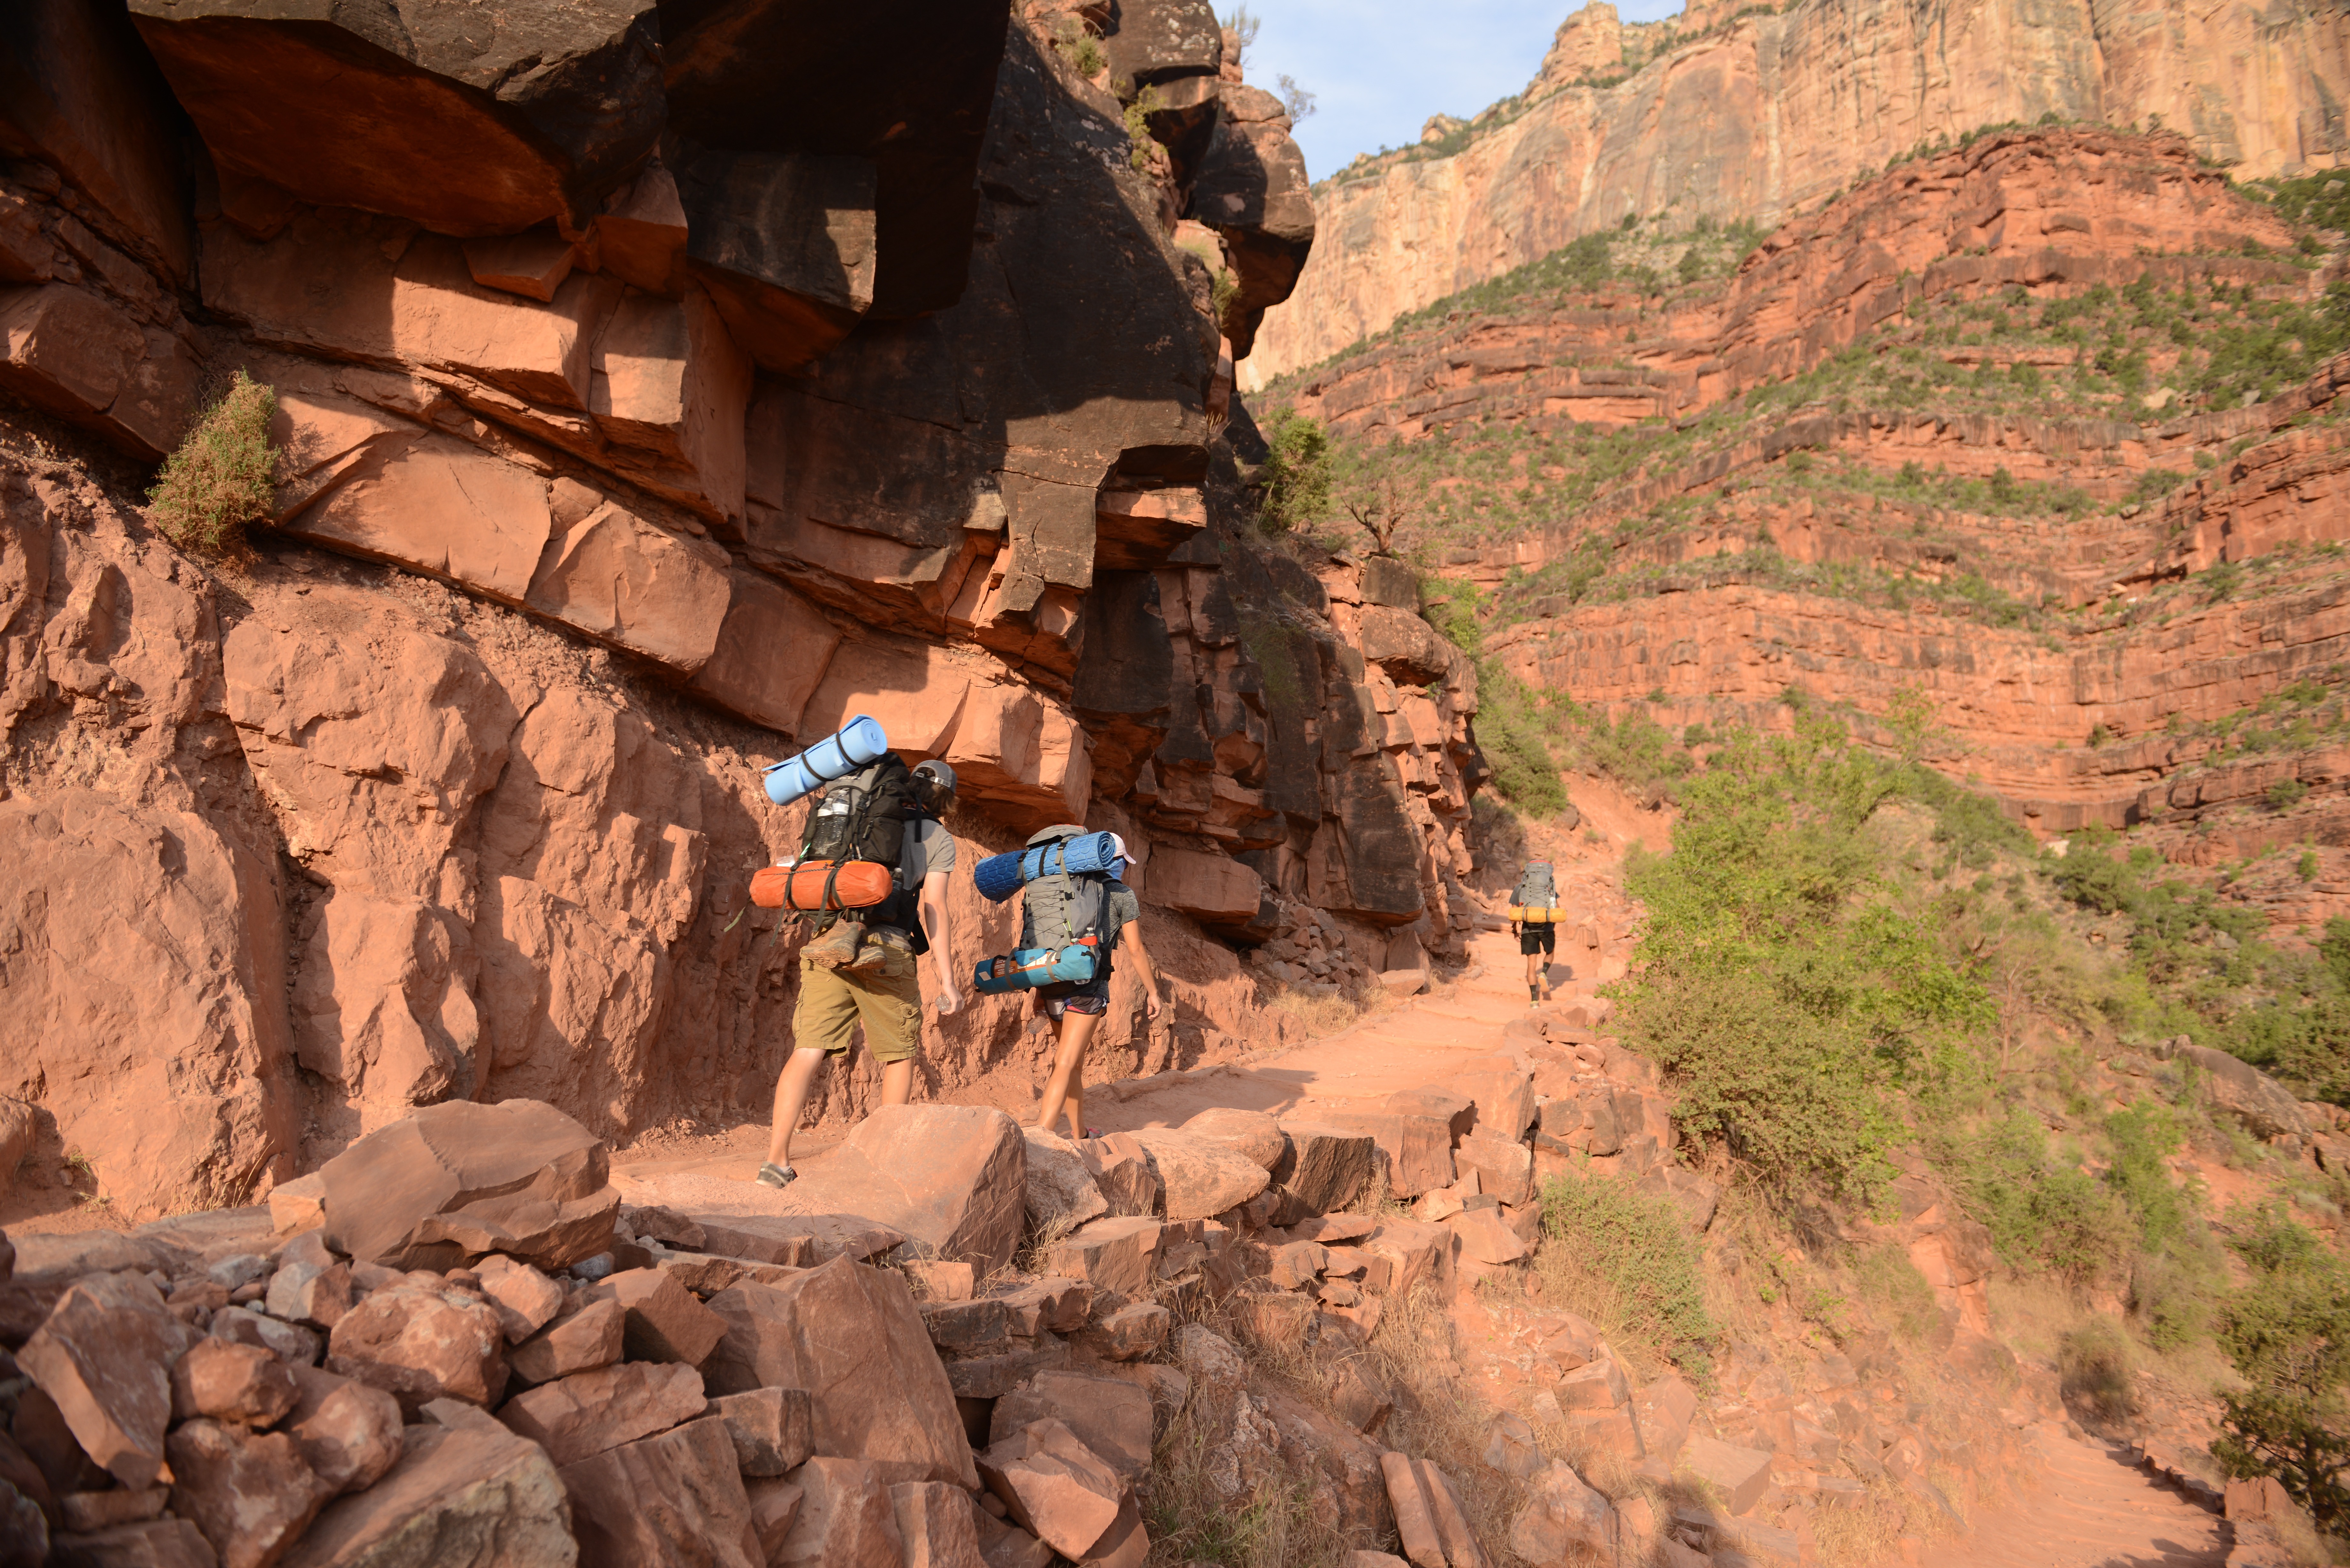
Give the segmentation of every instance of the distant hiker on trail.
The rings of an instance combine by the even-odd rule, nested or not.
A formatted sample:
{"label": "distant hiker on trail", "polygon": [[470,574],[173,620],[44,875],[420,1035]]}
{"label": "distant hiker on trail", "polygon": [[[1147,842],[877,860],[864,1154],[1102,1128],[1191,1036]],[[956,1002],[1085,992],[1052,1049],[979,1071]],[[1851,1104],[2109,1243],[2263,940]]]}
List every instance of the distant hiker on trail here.
{"label": "distant hiker on trail", "polygon": [[792,1138],[816,1073],[827,1054],[845,1065],[854,1028],[861,1022],[867,1049],[882,1068],[881,1105],[903,1105],[910,1099],[922,1023],[918,958],[928,953],[935,982],[933,1002],[941,1016],[955,1012],[961,1002],[946,894],[958,849],[939,817],[953,805],[956,779],[943,761],[926,761],[910,769],[893,751],[820,784],[797,861],[764,869],[754,881],[754,898],[764,906],[799,909],[816,932],[801,950],[800,987],[793,1022],[795,1048],[778,1079],[767,1161],[757,1171],[757,1181],[781,1189],[796,1179],[789,1159]]}
{"label": "distant hiker on trail", "polygon": [[[1018,877],[1023,904],[1023,927],[1019,952],[981,966],[986,989],[1001,989],[1018,962],[1035,966],[1039,975],[1066,974],[1069,966],[1090,972],[1081,979],[1055,979],[1028,990],[1023,1011],[1025,1029],[1047,1022],[1057,1036],[1054,1067],[1042,1098],[1036,1126],[1049,1131],[1066,1110],[1072,1138],[1090,1137],[1083,1118],[1084,1064],[1087,1045],[1107,1007],[1114,950],[1130,946],[1141,982],[1146,1017],[1155,1021],[1161,1012],[1158,978],[1140,932],[1139,898],[1121,878],[1128,859],[1123,840],[1111,834],[1092,834],[1079,825],[1060,825],[1035,835],[1018,855],[994,857]],[[982,879],[982,893],[1001,898],[1013,884]]]}
{"label": "distant hiker on trail", "polygon": [[1511,898],[1508,916],[1527,961],[1526,976],[1532,1007],[1550,998],[1549,961],[1555,951],[1555,922],[1561,912],[1557,908],[1557,893],[1551,862],[1534,861],[1526,864]]}

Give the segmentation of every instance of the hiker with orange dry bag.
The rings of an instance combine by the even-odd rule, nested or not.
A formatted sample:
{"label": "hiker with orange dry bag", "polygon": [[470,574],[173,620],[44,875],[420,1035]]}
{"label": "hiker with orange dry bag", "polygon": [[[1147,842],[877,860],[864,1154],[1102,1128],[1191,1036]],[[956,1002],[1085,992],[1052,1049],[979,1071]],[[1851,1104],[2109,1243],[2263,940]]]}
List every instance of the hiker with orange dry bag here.
{"label": "hiker with orange dry bag", "polygon": [[975,867],[975,882],[983,896],[1000,903],[1017,890],[1023,898],[1021,945],[1013,953],[981,961],[973,975],[974,989],[993,995],[1024,990],[1026,1027],[1047,1020],[1055,1035],[1055,1065],[1041,1099],[1037,1127],[1050,1132],[1066,1109],[1072,1139],[1093,1136],[1083,1121],[1084,1061],[1090,1040],[1107,1009],[1113,950],[1129,946],[1140,975],[1147,1019],[1160,1014],[1158,978],[1141,938],[1139,900],[1121,877],[1128,863],[1125,843],[1117,834],[1089,831],[1079,825],[1059,825],[1031,836],[1024,849],[989,857]]}
{"label": "hiker with orange dry bag", "polygon": [[789,1159],[793,1135],[819,1067],[827,1054],[845,1066],[853,1030],[861,1023],[868,1051],[882,1067],[882,1106],[908,1103],[922,1023],[918,958],[931,955],[938,1012],[951,1015],[960,1004],[946,889],[957,856],[956,843],[939,819],[954,804],[955,774],[944,761],[926,761],[911,768],[889,750],[880,724],[861,714],[841,732],[802,754],[767,770],[767,792],[778,805],[815,794],[799,856],[757,872],[751,893],[761,907],[791,909],[814,933],[801,950],[800,987],[793,1022],[795,1048],[778,1080],[768,1157],[755,1179],[780,1189],[796,1179]]}

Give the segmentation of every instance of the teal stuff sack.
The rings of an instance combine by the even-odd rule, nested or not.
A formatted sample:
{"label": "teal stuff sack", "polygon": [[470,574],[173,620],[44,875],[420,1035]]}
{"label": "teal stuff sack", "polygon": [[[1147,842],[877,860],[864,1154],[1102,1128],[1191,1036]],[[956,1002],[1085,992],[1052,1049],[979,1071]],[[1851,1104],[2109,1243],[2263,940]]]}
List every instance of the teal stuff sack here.
{"label": "teal stuff sack", "polygon": [[1083,984],[1093,980],[1099,967],[1098,945],[1083,941],[1056,949],[1020,949],[1008,955],[983,961],[975,966],[972,984],[979,992],[995,994],[1064,983]]}

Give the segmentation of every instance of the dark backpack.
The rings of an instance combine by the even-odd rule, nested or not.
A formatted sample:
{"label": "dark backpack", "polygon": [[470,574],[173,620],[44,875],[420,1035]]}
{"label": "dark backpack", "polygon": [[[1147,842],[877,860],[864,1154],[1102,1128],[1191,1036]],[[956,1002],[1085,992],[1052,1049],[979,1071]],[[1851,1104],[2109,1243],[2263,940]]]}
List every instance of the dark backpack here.
{"label": "dark backpack", "polygon": [[[899,875],[906,833],[925,815],[916,804],[912,774],[894,751],[867,767],[826,784],[811,808],[802,846],[801,860],[866,861],[886,865],[895,880]],[[858,914],[867,921],[920,934],[914,893],[900,885],[889,899]]]}
{"label": "dark backpack", "polygon": [[[1106,931],[1109,877],[1099,872],[1073,873],[1056,868],[1056,857],[1048,846],[1041,873],[1023,885],[1023,949],[1057,949],[1093,938],[1105,957],[1116,935]],[[1080,826],[1062,826],[1043,830],[1027,840],[1027,847],[1061,844],[1087,831]]]}

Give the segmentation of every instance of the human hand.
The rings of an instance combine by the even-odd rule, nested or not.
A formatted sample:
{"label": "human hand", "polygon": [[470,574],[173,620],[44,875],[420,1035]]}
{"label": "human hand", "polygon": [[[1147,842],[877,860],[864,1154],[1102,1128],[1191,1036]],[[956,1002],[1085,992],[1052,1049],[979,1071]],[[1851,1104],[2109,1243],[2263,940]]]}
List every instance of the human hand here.
{"label": "human hand", "polygon": [[1156,1021],[1161,1014],[1163,1007],[1156,983],[1145,987],[1144,998],[1146,1020]]}
{"label": "human hand", "polygon": [[943,986],[938,991],[933,1002],[941,1017],[956,1012],[960,1005],[960,996],[952,986]]}

